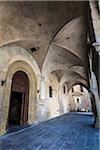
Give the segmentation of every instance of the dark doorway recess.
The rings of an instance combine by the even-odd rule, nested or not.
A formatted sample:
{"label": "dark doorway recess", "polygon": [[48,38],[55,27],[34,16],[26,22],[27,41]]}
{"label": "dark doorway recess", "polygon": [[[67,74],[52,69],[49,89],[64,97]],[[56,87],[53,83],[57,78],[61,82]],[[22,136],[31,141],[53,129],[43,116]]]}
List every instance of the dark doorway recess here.
{"label": "dark doorway recess", "polygon": [[8,119],[7,128],[10,128],[16,126],[26,125],[28,122],[28,112],[29,96],[29,80],[27,74],[22,71],[17,71],[13,76],[12,82],[11,93],[10,99],[9,112]]}

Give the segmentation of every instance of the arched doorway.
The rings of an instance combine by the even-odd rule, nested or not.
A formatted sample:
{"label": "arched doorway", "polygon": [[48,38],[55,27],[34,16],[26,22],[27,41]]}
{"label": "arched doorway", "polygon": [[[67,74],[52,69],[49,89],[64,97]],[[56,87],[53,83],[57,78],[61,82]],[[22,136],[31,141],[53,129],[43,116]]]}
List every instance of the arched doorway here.
{"label": "arched doorway", "polygon": [[11,91],[10,102],[9,108],[8,123],[8,128],[12,126],[19,125],[23,125],[28,123],[28,113],[29,97],[29,81],[28,77],[25,72],[21,71],[17,71],[13,76],[12,81]]}

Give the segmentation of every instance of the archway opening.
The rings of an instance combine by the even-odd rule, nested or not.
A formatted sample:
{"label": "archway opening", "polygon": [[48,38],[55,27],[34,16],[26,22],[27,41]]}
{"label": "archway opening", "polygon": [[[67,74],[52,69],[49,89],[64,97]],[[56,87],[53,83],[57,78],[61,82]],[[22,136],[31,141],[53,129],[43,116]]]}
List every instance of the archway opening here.
{"label": "archway opening", "polygon": [[70,109],[71,111],[80,112],[87,112],[85,113],[89,112],[91,115],[92,111],[92,107],[90,95],[89,90],[84,86],[82,85],[84,84],[76,84],[72,86],[69,91],[70,97]]}
{"label": "archway opening", "polygon": [[29,97],[29,81],[28,77],[26,73],[22,71],[18,71],[13,75],[12,82],[11,91],[10,98],[9,113],[8,117],[8,121],[7,128],[15,126],[24,125],[28,123],[28,113]]}

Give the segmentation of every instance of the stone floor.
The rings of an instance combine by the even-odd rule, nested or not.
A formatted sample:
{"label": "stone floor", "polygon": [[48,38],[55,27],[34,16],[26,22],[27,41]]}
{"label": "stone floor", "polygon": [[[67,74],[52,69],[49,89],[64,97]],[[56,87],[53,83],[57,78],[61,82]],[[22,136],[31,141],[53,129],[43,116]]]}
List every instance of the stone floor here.
{"label": "stone floor", "polygon": [[0,150],[99,150],[99,130],[94,128],[91,126],[93,122],[93,116],[91,115],[85,115],[81,114],[69,113],[70,114],[63,115],[59,117],[53,119],[39,124],[39,125],[32,126],[22,130],[12,133],[4,135],[0,137]]}

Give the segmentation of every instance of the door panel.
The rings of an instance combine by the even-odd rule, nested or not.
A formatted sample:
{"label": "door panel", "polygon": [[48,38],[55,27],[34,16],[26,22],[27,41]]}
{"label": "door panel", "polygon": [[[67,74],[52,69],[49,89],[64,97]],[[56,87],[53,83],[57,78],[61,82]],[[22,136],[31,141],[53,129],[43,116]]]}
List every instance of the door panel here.
{"label": "door panel", "polygon": [[11,125],[20,125],[21,114],[22,100],[22,93],[14,92],[12,92],[11,99],[10,110],[9,123]]}
{"label": "door panel", "polygon": [[20,71],[16,72],[13,76],[12,83],[11,92],[10,103],[9,110],[8,123],[7,127],[9,127],[11,125],[22,125],[27,124],[28,120],[28,112],[29,96],[29,81],[28,77],[24,72]]}

